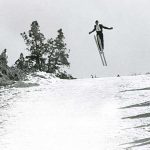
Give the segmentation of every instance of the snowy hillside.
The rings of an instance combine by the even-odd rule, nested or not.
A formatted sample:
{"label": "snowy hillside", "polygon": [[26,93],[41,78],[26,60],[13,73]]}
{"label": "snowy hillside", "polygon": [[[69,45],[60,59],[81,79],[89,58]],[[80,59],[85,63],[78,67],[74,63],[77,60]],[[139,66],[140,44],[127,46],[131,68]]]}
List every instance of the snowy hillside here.
{"label": "snowy hillside", "polygon": [[0,150],[124,150],[122,149],[131,150],[146,150],[150,149],[150,107],[149,109],[150,101],[150,76],[146,75],[128,77],[89,79],[65,80],[56,79],[44,74],[41,75],[29,77],[30,81],[20,82],[22,83],[16,83],[14,87],[8,88],[0,88]]}

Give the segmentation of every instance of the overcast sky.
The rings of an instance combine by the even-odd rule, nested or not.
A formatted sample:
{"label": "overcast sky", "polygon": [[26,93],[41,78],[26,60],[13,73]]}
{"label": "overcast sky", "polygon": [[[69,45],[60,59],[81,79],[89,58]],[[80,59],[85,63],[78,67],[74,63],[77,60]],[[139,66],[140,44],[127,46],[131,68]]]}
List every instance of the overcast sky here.
{"label": "overcast sky", "polygon": [[[71,50],[69,59],[71,64],[70,71],[71,74],[77,77],[86,78],[93,74],[99,77],[105,76],[128,75],[135,73],[143,73],[150,72],[150,8],[149,10],[150,0],[0,0],[0,53],[5,48],[7,48],[9,57],[9,64],[13,64],[19,56],[20,52],[26,54],[24,41],[20,35],[21,32],[28,31],[32,21],[37,20],[39,23],[41,31],[48,38],[55,37],[59,28],[63,29],[66,38],[65,40],[69,49]],[[96,19],[99,20],[103,25],[115,28],[112,30],[104,30],[105,53],[108,63],[108,67],[103,67],[94,41],[93,34],[89,35],[88,32],[92,30]]]}

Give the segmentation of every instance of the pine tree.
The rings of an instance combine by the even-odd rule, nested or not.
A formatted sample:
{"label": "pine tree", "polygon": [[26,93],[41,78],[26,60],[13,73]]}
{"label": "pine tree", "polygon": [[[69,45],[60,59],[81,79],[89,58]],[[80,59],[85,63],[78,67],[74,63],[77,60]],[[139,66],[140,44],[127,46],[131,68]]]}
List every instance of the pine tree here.
{"label": "pine tree", "polygon": [[55,39],[54,41],[51,37],[51,39],[47,41],[48,47],[47,45],[48,49],[48,65],[47,63],[48,68],[47,72],[52,73],[54,73],[56,68],[55,67],[55,58],[56,60],[55,53]]}
{"label": "pine tree", "polygon": [[24,32],[25,33],[21,33],[21,34],[23,38],[26,43],[27,47],[27,49],[30,53],[30,56],[27,57],[31,63],[32,60],[33,64],[34,64],[35,61],[35,65],[33,65],[34,68],[41,71],[42,69],[43,63],[45,63],[45,59],[43,58],[43,54],[44,55],[46,51],[47,45],[45,42],[45,38],[43,34],[40,31],[40,27],[37,21],[33,21],[31,25],[31,29],[29,30],[28,34]]}
{"label": "pine tree", "polygon": [[60,29],[59,28],[58,33],[57,37],[53,40],[53,39],[48,40],[49,48],[48,64],[48,69],[49,67],[48,71],[51,72],[57,71],[60,72],[60,69],[65,66],[69,67],[70,65],[70,63],[68,61],[69,55],[69,51],[66,47],[66,43],[64,41],[65,37],[63,32],[62,29]]}
{"label": "pine tree", "polygon": [[7,61],[8,57],[7,55],[7,51],[8,50],[4,49],[0,56],[0,65],[4,67],[6,67],[8,62],[8,59]]}
{"label": "pine tree", "polygon": [[63,32],[61,28],[59,31],[58,29],[58,36],[56,38],[56,46],[57,50],[56,54],[57,58],[56,64],[60,65],[61,66],[67,66],[67,68],[70,64],[68,61],[69,56],[68,52],[69,54],[69,50],[66,48],[66,43],[64,41],[65,37]]}
{"label": "pine tree", "polygon": [[25,68],[25,59],[23,55],[23,53],[21,53],[19,59],[15,62],[15,66],[19,69],[24,70]]}
{"label": "pine tree", "polygon": [[[70,51],[67,49],[66,44],[64,41],[65,37],[63,32],[61,28],[60,30],[59,28],[57,37],[54,39],[52,39],[52,38],[46,41],[45,37],[44,36],[40,31],[40,27],[37,21],[33,21],[31,25],[31,28],[28,33],[21,33],[27,47],[26,49],[30,52],[30,56],[26,56],[26,59],[29,60],[24,62],[28,62],[27,64],[29,72],[30,71],[37,71],[35,70],[45,71],[58,74],[58,73],[62,73],[65,75],[64,71],[62,68],[71,66],[70,65],[69,61],[68,63],[69,53]],[[45,56],[43,55],[47,56],[47,59],[43,57]]]}

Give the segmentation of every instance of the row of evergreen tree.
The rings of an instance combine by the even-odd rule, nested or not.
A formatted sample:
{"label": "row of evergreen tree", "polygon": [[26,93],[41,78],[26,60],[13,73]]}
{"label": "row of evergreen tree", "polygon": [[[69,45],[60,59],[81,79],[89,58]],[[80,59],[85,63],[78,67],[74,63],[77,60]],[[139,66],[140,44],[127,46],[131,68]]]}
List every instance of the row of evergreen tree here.
{"label": "row of evergreen tree", "polygon": [[29,31],[21,33],[21,37],[22,36],[24,40],[26,45],[26,49],[28,52],[29,53],[28,56],[24,56],[23,52],[22,54],[21,52],[19,59],[16,61],[14,66],[24,72],[44,71],[45,72],[52,73],[61,78],[63,78],[72,79],[73,77],[66,72],[65,69],[70,66],[70,64],[68,60],[70,50],[65,46],[67,46],[65,42],[64,41],[65,37],[63,32],[62,29],[59,29],[58,31],[58,35],[54,38],[46,39],[43,33],[41,33],[40,28],[40,27],[37,21],[33,21],[30,27],[31,27]]}

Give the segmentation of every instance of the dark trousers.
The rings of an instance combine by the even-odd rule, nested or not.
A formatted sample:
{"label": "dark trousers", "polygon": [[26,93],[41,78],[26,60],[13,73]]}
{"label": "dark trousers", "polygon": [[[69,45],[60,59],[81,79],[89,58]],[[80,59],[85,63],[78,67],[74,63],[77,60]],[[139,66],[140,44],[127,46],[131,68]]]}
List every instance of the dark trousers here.
{"label": "dark trousers", "polygon": [[103,33],[101,32],[97,32],[97,37],[98,35],[101,41],[102,47],[104,50],[104,42]]}

